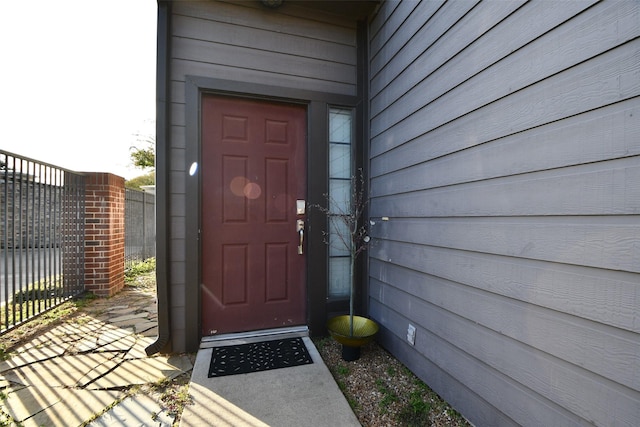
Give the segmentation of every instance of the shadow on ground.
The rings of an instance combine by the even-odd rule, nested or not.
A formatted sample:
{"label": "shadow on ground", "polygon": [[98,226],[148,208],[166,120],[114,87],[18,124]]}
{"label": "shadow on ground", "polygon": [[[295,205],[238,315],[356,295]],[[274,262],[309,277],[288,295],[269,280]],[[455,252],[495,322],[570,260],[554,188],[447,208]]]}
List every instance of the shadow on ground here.
{"label": "shadow on ground", "polygon": [[157,316],[155,294],[155,283],[141,282],[134,286],[128,286],[113,298],[93,300],[74,315],[67,318],[55,326],[31,335],[29,339],[12,349],[10,358],[0,363],[0,425],[46,426],[157,425],[173,425],[176,411],[163,402],[163,393],[168,386],[168,381],[183,376],[187,385],[194,359],[192,355],[156,355],[148,357],[143,349],[155,340],[157,333]]}

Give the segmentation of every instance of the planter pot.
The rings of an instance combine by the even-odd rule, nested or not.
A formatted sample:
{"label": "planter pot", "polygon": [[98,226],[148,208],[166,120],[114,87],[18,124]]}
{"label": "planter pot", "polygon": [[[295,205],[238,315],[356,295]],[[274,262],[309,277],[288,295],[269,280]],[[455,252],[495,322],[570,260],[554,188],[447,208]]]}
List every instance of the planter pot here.
{"label": "planter pot", "polygon": [[358,360],[360,357],[360,347],[348,346],[343,344],[342,346],[342,350],[341,355],[343,360],[346,361],[351,361]]}
{"label": "planter pot", "polygon": [[348,361],[357,360],[360,355],[360,347],[370,342],[378,331],[378,325],[372,320],[359,316],[353,316],[353,335],[350,334],[350,315],[342,315],[330,319],[327,325],[330,335],[339,343],[343,345],[342,356],[344,360]]}

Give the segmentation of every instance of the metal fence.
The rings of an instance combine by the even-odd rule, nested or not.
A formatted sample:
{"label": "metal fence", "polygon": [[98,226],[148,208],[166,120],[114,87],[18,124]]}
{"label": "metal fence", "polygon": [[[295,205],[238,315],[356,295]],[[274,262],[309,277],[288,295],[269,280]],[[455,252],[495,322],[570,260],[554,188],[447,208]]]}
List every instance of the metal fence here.
{"label": "metal fence", "polygon": [[84,176],[65,169],[0,150],[0,334],[7,331],[83,292],[84,288]]}
{"label": "metal fence", "polygon": [[155,194],[129,189],[125,189],[125,269],[131,267],[133,263],[155,257],[155,241],[156,237],[155,216]]}

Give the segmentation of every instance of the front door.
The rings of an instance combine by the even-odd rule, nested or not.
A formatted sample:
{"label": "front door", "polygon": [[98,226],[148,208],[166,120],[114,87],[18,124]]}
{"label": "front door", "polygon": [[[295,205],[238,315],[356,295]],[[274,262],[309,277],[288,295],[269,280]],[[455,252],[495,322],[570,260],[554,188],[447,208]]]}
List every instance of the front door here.
{"label": "front door", "polygon": [[201,170],[202,174],[201,249],[202,263],[201,308],[202,336],[305,324],[306,316],[306,277],[303,234],[298,229],[299,220],[305,220],[304,213],[298,213],[297,201],[306,200],[306,110],[304,106],[210,95],[203,95],[201,124],[202,134]]}

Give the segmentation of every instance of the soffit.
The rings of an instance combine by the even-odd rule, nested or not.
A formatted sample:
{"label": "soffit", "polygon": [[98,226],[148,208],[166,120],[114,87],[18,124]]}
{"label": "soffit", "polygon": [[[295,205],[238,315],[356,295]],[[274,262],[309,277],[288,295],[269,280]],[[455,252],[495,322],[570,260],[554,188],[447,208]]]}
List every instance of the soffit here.
{"label": "soffit", "polygon": [[[358,20],[367,19],[380,3],[380,0],[282,0],[283,5],[287,3],[306,8],[336,14],[351,19]],[[279,0],[262,0],[264,4],[274,3],[279,3]]]}

